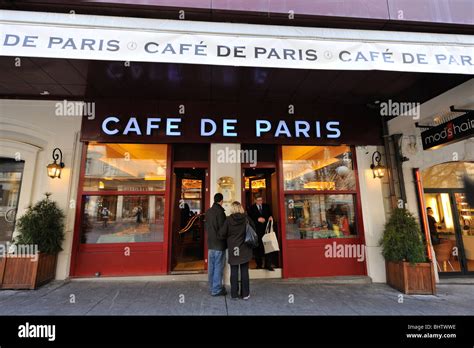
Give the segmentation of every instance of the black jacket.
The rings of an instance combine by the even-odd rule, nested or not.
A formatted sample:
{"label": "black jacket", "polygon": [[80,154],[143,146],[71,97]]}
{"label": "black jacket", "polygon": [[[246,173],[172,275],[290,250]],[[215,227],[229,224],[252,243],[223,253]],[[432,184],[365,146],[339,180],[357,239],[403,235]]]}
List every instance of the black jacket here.
{"label": "black jacket", "polygon": [[[265,233],[265,229],[269,218],[272,214],[270,207],[268,204],[263,203],[262,206],[262,212],[261,214],[256,204],[251,205],[249,209],[248,210],[248,214],[254,223],[256,227],[256,231],[260,238]],[[263,223],[258,222],[258,218],[259,218],[261,217],[265,218],[265,222]]]}
{"label": "black jacket", "polygon": [[433,216],[429,215],[428,216],[429,230],[431,237],[431,241],[433,245],[437,245],[440,244],[440,241],[438,236],[437,225],[436,226],[437,222],[436,220]]}
{"label": "black jacket", "polygon": [[213,250],[219,250],[223,251],[227,248],[225,240],[219,239],[217,234],[218,234],[219,229],[223,226],[226,219],[225,211],[220,204],[214,203],[212,207],[206,212],[205,217],[205,225],[207,233],[207,237],[208,249]]}
{"label": "black jacket", "polygon": [[253,256],[253,250],[244,243],[246,232],[246,222],[248,221],[253,228],[255,228],[253,222],[248,218],[246,214],[237,213],[229,216],[220,230],[218,234],[219,238],[227,240],[228,252],[228,261],[230,265],[239,265],[250,261]]}

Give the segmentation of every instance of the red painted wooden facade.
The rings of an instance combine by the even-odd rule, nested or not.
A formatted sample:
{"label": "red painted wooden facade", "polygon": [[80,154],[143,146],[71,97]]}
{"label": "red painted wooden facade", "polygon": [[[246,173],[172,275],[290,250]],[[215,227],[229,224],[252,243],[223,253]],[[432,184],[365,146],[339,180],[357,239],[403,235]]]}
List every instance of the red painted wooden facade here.
{"label": "red painted wooden facade", "polygon": [[[315,192],[301,191],[283,191],[283,173],[282,150],[281,146],[277,146],[277,157],[275,163],[265,163],[262,168],[275,168],[278,180],[278,198],[280,226],[278,233],[281,247],[280,260],[282,267],[282,274],[284,278],[360,275],[367,275],[365,259],[362,263],[355,258],[325,258],[325,246],[334,242],[338,244],[356,244],[365,245],[364,233],[355,152],[352,147],[352,152],[356,182],[356,190],[350,191],[319,191]],[[86,145],[83,145],[81,176],[79,184],[78,200],[70,273],[71,277],[90,277],[99,272],[101,276],[130,276],[167,274],[170,272],[172,243],[170,226],[172,197],[171,196],[171,178],[174,168],[204,168],[209,170],[209,163],[199,162],[180,162],[172,163],[172,146],[168,146],[167,157],[167,173],[166,188],[164,192],[158,191],[119,192],[122,194],[155,195],[163,195],[165,199],[165,206],[164,237],[163,242],[129,243],[97,244],[80,244],[80,236],[82,201],[83,195],[97,195],[97,192],[88,192],[82,191],[85,171]],[[353,194],[356,198],[356,209],[355,213],[358,234],[356,238],[344,239],[345,238],[292,240],[286,240],[285,194],[312,194],[334,193],[341,194]],[[205,207],[210,206],[209,175],[206,175],[206,188]],[[114,192],[100,192],[100,195],[117,194]],[[132,257],[125,255],[126,247],[129,252]],[[205,252],[207,256],[207,243],[205,242]]]}

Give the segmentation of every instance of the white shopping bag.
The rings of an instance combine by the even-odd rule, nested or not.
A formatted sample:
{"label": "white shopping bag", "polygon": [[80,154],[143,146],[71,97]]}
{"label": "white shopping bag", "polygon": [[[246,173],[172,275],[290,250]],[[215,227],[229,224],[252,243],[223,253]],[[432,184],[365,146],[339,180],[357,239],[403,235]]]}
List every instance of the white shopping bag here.
{"label": "white shopping bag", "polygon": [[280,250],[276,234],[273,229],[273,221],[269,220],[267,224],[266,230],[264,235],[262,238],[262,242],[264,246],[265,254],[266,254]]}

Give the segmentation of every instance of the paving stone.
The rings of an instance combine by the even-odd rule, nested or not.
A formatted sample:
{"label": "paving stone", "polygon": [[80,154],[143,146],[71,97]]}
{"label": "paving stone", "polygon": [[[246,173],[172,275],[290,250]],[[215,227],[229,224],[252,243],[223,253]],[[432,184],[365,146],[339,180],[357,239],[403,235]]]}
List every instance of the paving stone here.
{"label": "paving stone", "polygon": [[[207,283],[200,281],[136,281],[92,281],[81,281],[52,282],[36,290],[6,290],[0,291],[0,315],[197,315],[230,315],[234,316],[259,315],[474,315],[474,284],[439,284],[437,296],[403,295],[403,302],[399,303],[401,293],[384,284],[339,284],[298,281],[272,280],[251,280],[251,297],[248,301],[240,300],[234,301],[230,299],[230,295],[215,297],[210,296]],[[75,302],[71,303],[73,297]]]}

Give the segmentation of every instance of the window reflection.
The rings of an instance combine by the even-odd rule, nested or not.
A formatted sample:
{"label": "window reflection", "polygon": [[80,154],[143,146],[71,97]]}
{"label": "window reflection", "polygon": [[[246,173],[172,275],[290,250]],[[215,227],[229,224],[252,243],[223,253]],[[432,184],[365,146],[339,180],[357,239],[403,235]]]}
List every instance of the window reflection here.
{"label": "window reflection", "polygon": [[159,144],[89,144],[87,150],[84,186],[84,191],[112,190],[113,191],[160,191],[165,190],[167,145]]}
{"label": "window reflection", "polygon": [[287,239],[309,239],[332,238],[349,238],[357,236],[357,231],[355,217],[355,195],[285,195],[286,221],[286,229]]}
{"label": "window reflection", "polygon": [[81,242],[90,244],[101,243],[157,242],[162,242],[164,229],[164,214],[165,202],[164,197],[152,195],[134,195],[126,196],[119,195],[115,196],[83,196],[83,203],[82,232]]}
{"label": "window reflection", "polygon": [[443,188],[454,189],[454,188],[463,189],[464,185],[463,180],[464,176],[474,177],[474,163],[458,161],[456,162],[448,162],[432,166],[422,171],[423,185],[424,189],[429,188],[439,189]]}
{"label": "window reflection", "polygon": [[473,220],[474,214],[474,207],[471,207],[467,201],[466,197],[466,193],[454,193],[457,210],[459,217],[459,223],[461,228],[462,238],[466,259],[466,265],[468,271],[474,271],[474,224]]}
{"label": "window reflection", "polygon": [[24,161],[16,161],[15,159],[7,158],[0,158],[0,242],[11,242],[12,236],[15,226],[16,216],[20,192],[23,171],[24,165]]}
{"label": "window reflection", "polygon": [[311,190],[355,190],[356,188],[350,147],[346,146],[282,146],[284,182],[284,189],[288,191]]}

